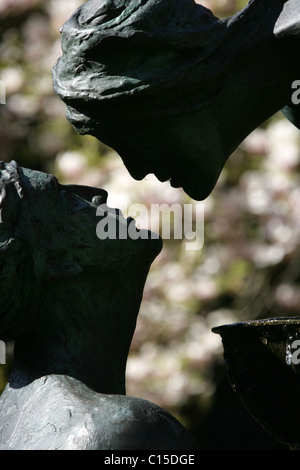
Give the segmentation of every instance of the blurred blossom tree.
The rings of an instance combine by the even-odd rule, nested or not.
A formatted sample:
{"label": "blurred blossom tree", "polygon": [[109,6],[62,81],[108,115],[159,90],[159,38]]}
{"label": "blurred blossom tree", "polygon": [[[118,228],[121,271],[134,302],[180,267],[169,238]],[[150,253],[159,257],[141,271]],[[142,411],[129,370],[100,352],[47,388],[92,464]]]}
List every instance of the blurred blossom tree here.
{"label": "blurred blossom tree", "polygon": [[[286,120],[277,115],[249,136],[230,158],[214,191],[205,202],[205,244],[200,251],[186,251],[181,240],[164,240],[164,250],[154,263],[149,276],[128,363],[127,394],[147,398],[167,409],[186,425],[209,448],[256,448],[277,446],[262,436],[255,424],[249,424],[247,415],[240,417],[240,405],[224,393],[218,409],[218,377],[225,377],[220,339],[211,332],[211,327],[224,323],[247,319],[300,314],[299,212],[300,208],[299,163],[299,132]],[[54,173],[62,182],[104,187],[112,197],[107,203],[120,208],[126,200],[128,204],[193,203],[180,189],[174,189],[150,176],[141,182],[135,182],[130,178],[118,157],[111,150],[89,136],[78,136],[65,118],[65,108],[52,89],[51,69],[60,55],[59,28],[82,1],[78,0],[2,0],[0,6],[0,78],[6,85],[6,105],[0,105],[0,160],[15,160],[22,166]],[[225,17],[246,6],[247,0],[204,0],[198,2],[212,9],[217,16]],[[0,390],[5,386],[9,366],[0,366]],[[234,429],[234,416],[241,427]],[[216,415],[218,426],[213,425]]]}

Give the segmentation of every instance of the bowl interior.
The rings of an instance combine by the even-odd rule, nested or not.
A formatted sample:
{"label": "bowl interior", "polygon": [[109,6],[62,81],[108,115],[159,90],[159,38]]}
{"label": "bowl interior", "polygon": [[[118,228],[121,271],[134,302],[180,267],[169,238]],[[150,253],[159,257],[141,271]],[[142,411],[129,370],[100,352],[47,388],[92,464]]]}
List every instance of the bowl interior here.
{"label": "bowl interior", "polygon": [[287,445],[296,448],[300,441],[300,431],[296,424],[300,418],[300,317],[289,317],[287,318],[274,318],[224,325],[213,328],[213,332],[221,335],[224,349],[224,356],[228,369],[229,378],[234,391],[253,418],[263,426],[273,437]]}

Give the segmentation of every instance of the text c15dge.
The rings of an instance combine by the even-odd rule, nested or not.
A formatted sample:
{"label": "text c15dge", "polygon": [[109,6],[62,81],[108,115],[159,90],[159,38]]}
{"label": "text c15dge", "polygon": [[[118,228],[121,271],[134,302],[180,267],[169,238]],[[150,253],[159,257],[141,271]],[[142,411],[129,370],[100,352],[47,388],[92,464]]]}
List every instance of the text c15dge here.
{"label": "text c15dge", "polygon": [[167,465],[182,464],[188,464],[186,465],[194,464],[194,455],[189,455],[185,454],[181,455],[171,454],[166,454],[162,455],[150,455],[148,459],[148,463],[151,464],[157,464],[161,465],[163,464]]}
{"label": "text c15dge", "polygon": [[162,454],[156,453],[157,454],[145,452],[136,456],[120,456],[115,453],[109,455],[104,458],[104,465],[116,465],[129,466],[134,468],[140,464],[141,465],[195,465],[195,454],[179,454],[171,453],[173,454],[160,453]]}

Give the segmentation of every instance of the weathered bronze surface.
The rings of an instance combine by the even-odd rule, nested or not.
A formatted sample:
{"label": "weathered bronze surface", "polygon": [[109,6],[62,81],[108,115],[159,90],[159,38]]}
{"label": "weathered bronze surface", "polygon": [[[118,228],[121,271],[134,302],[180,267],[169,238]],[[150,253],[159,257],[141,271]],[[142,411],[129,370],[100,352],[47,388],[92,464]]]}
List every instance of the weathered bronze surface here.
{"label": "weathered bronze surface", "polygon": [[[0,253],[1,261],[0,338],[16,340],[14,364],[10,380],[0,400],[0,449],[43,449],[186,450],[199,448],[183,427],[166,412],[152,403],[125,395],[125,372],[127,357],[149,267],[161,248],[160,239],[99,240],[96,235],[96,206],[106,202],[107,193],[100,189],[60,185],[54,176],[21,168],[14,162],[0,164]],[[249,133],[280,109],[300,129],[300,110],[291,101],[292,83],[300,78],[300,67],[296,57],[300,47],[300,0],[253,0],[235,16],[220,21],[209,10],[191,0],[90,0],[75,12],[62,28],[63,55],[53,70],[54,89],[67,106],[67,117],[79,133],[93,135],[117,151],[134,179],[141,179],[149,173],[155,173],[161,181],[170,179],[173,186],[182,188],[192,197],[198,200],[206,198],[212,190],[229,156]],[[292,448],[299,448],[299,434],[296,420],[299,415],[299,367],[290,361],[290,340],[298,336],[299,322],[275,319],[220,327],[214,330],[222,336],[230,377],[234,388],[251,415],[275,437]],[[119,224],[127,222],[119,216]]]}
{"label": "weathered bronze surface", "polygon": [[90,0],[75,12],[62,28],[63,55],[53,69],[54,88],[67,105],[67,116],[80,134],[91,134],[115,149],[119,153],[132,176],[141,180],[147,173],[154,173],[161,181],[171,179],[171,186],[181,186],[192,197],[198,200],[206,198],[212,190],[227,159],[247,135],[276,112],[283,109],[286,116],[299,127],[299,110],[291,102],[293,80],[300,79],[299,62],[296,58],[300,47],[300,3],[296,0],[253,0],[238,14],[223,20],[216,18],[211,11],[191,0]]}
{"label": "weathered bronze surface", "polygon": [[224,356],[227,364],[229,377],[233,389],[251,416],[274,438],[293,449],[300,449],[300,432],[298,424],[300,413],[300,317],[287,317],[285,318],[273,318],[225,325],[214,328],[212,331],[221,335],[224,348]]}
{"label": "weathered bronze surface", "polygon": [[96,229],[99,218],[95,213],[100,204],[103,216],[117,219],[117,225],[133,223],[106,205],[107,194],[105,190],[88,187],[60,185],[54,176],[22,168],[14,162],[6,163],[0,162],[1,219],[0,228],[1,287],[0,310],[0,339],[15,341],[14,362],[9,382],[0,399],[0,449],[178,449],[196,449],[197,445],[180,423],[159,407],[144,400],[125,396],[125,371],[128,353],[135,327],[145,282],[150,265],[161,249],[161,239],[147,231],[139,238],[98,239]]}

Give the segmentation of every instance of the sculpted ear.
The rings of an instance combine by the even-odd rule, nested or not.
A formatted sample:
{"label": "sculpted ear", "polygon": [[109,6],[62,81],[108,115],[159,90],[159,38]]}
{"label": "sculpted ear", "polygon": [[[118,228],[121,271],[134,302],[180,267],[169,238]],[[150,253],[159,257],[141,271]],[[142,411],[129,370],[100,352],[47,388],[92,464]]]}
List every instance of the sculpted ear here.
{"label": "sculpted ear", "polygon": [[46,270],[46,277],[60,279],[66,279],[74,277],[78,275],[82,272],[83,268],[77,264],[72,262],[66,263],[68,262],[61,262],[63,263],[55,264],[48,264]]}

